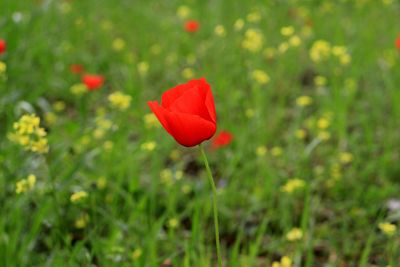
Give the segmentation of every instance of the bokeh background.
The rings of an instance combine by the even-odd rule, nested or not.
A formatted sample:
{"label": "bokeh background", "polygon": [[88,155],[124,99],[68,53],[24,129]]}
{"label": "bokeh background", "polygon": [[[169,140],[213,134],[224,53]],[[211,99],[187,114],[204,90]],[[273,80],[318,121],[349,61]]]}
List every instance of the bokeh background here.
{"label": "bokeh background", "polygon": [[[220,227],[224,267],[279,266],[399,266],[400,172],[399,158],[400,132],[400,2],[395,0],[255,1],[95,0],[2,0],[0,4],[0,38],[6,42],[6,50],[0,56],[0,266],[216,266],[210,189],[198,148],[181,147],[164,131],[146,104],[147,100],[159,100],[165,90],[194,78],[205,77],[212,87],[218,116],[218,137],[204,143],[218,187]],[[104,80],[99,87],[89,89],[82,79],[85,74],[99,75]]]}

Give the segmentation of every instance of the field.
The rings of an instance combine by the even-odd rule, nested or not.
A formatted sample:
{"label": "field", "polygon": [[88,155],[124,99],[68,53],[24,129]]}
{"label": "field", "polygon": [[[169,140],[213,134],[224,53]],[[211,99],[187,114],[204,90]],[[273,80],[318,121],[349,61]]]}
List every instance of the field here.
{"label": "field", "polygon": [[233,1],[85,0],[1,0],[0,5],[0,169],[0,266],[152,266],[217,267],[213,211],[213,195],[199,146],[186,147],[179,144],[166,131],[148,106],[147,101],[160,101],[164,91],[194,79],[204,78],[211,87],[214,98],[217,119],[215,136],[203,144],[216,185],[222,260],[224,267],[400,266],[400,46],[400,2],[395,0],[308,0]]}

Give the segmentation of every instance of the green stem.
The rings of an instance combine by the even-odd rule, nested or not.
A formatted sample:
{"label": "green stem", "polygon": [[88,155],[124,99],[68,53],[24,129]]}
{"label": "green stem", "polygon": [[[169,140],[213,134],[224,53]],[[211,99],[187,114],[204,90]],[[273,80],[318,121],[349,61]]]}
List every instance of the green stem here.
{"label": "green stem", "polygon": [[222,267],[222,260],[220,248],[219,231],[218,213],[217,194],[216,188],[212,174],[206,155],[203,148],[201,144],[199,146],[207,172],[208,179],[212,189],[213,197],[213,212],[214,220],[215,234],[216,250],[217,248],[218,266]]}

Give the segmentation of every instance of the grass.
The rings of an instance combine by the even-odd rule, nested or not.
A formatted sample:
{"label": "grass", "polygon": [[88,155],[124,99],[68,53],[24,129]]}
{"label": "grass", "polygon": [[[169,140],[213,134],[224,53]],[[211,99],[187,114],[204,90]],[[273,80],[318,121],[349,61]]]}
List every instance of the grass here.
{"label": "grass", "polygon": [[[0,38],[7,40],[7,53],[0,55],[7,68],[0,76],[0,266],[216,266],[212,196],[199,149],[181,147],[157,124],[145,120],[150,112],[146,101],[160,98],[165,90],[196,77],[205,77],[212,87],[216,104],[219,131],[226,130],[233,134],[234,140],[227,146],[212,151],[209,142],[204,144],[217,185],[222,253],[225,267],[269,266],[288,257],[294,266],[396,266],[400,260],[400,233],[380,230],[379,223],[388,222],[395,226],[399,224],[399,176],[400,82],[399,53],[394,44],[399,31],[400,2],[387,0],[329,1],[155,1],[38,1],[0,1]],[[50,148],[48,153],[40,154],[28,151],[8,138],[13,131],[13,125],[23,114],[37,114],[46,130]],[[101,74],[107,79],[101,89],[80,95],[73,94],[69,88],[80,82],[80,76],[69,72],[70,64],[82,64],[87,72]],[[107,97],[117,90],[131,96],[130,108],[122,111],[110,105]],[[310,55],[317,40],[325,40],[329,43],[328,56],[317,63]],[[16,194],[17,183],[32,173],[38,178],[32,189]],[[257,47],[257,37],[251,36],[248,41],[259,49],[253,52],[242,46],[249,29],[254,29],[264,41]],[[201,28],[195,33],[185,32],[183,25],[188,18],[198,20]],[[299,240],[289,241],[286,234],[298,227],[303,235]],[[88,196],[74,203],[70,196],[80,191],[86,192]],[[297,105],[300,96],[309,96],[313,103],[305,106]],[[190,14],[184,19],[176,11],[183,5],[189,8]],[[294,32],[291,36],[281,35],[281,28],[292,25]],[[289,181],[296,177],[302,181],[296,190]],[[298,47],[289,41],[292,35],[301,38]],[[125,45],[116,50],[115,39],[122,39]],[[352,58],[347,64],[340,61],[344,54]],[[344,52],[334,52],[334,46],[344,46]],[[239,29],[237,19],[243,19],[244,27]],[[263,74],[254,74],[261,70],[268,75],[266,84]]]}

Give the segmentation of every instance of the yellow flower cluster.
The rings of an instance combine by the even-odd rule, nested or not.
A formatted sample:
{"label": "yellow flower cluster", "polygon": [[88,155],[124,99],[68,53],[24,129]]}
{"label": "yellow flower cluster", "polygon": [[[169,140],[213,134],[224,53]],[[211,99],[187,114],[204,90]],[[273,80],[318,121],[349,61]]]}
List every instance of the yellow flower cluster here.
{"label": "yellow flower cluster", "polygon": [[88,197],[88,193],[84,191],[79,191],[74,193],[73,193],[70,198],[70,200],[72,203],[76,203],[82,200],[87,198]]}
{"label": "yellow flower cluster", "polygon": [[262,18],[261,14],[258,10],[254,10],[254,11],[248,14],[247,14],[246,18],[248,22],[254,23],[258,23],[261,19]]}
{"label": "yellow flower cluster", "polygon": [[113,126],[113,125],[112,121],[102,116],[100,116],[96,118],[96,127],[94,130],[93,135],[95,139],[99,139],[103,138],[107,131],[111,129]]}
{"label": "yellow flower cluster", "polygon": [[176,229],[179,225],[180,224],[178,219],[176,218],[172,218],[168,220],[168,227],[171,229]]}
{"label": "yellow flower cluster", "polygon": [[261,85],[263,85],[267,84],[270,80],[270,78],[268,74],[262,70],[257,69],[252,72],[252,79],[257,83]]}
{"label": "yellow flower cluster", "polygon": [[73,84],[75,85],[71,86],[70,91],[72,94],[76,95],[80,96],[78,95],[82,95],[84,94],[88,91],[86,85],[82,83],[77,83],[79,84]]}
{"label": "yellow flower cluster", "polygon": [[36,183],[36,176],[32,174],[31,174],[25,179],[23,179],[17,182],[16,185],[16,191],[15,189],[16,194],[19,194],[27,191],[32,189]]}
{"label": "yellow flower cluster", "polygon": [[143,62],[139,62],[137,66],[138,70],[140,76],[146,76],[149,70],[149,66],[150,67],[148,62],[142,61]]}
{"label": "yellow flower cluster", "polygon": [[234,24],[234,29],[235,31],[239,31],[244,27],[244,23],[245,24],[243,19],[240,18],[236,20]]}
{"label": "yellow flower cluster", "polygon": [[261,32],[257,30],[253,29],[247,29],[245,33],[244,39],[242,42],[242,47],[247,50],[254,53],[260,51],[263,45],[263,36]]}
{"label": "yellow flower cluster", "polygon": [[333,46],[328,42],[324,40],[318,40],[313,43],[313,44],[309,52],[311,60],[317,63],[321,62],[328,59],[331,55],[335,56],[339,61],[341,65],[348,65],[351,61],[351,57],[346,47],[344,46]]}
{"label": "yellow flower cluster", "polygon": [[281,147],[277,146],[273,147],[272,147],[270,152],[272,156],[277,157],[281,156],[283,153],[283,149]]}
{"label": "yellow flower cluster", "polygon": [[5,63],[2,61],[0,61],[0,75],[3,75],[6,71],[7,67],[6,63]]}
{"label": "yellow flower cluster", "polygon": [[259,145],[256,149],[256,155],[260,157],[261,157],[265,156],[268,150],[266,146],[262,145],[260,147]]}
{"label": "yellow flower cluster", "polygon": [[149,142],[142,143],[141,146],[141,150],[145,151],[149,151],[149,152],[154,150],[155,149],[157,145],[156,142],[152,141],[147,141]]}
{"label": "yellow flower cluster", "polygon": [[133,261],[135,261],[139,259],[143,253],[142,249],[138,248],[134,250],[131,255]]}
{"label": "yellow flower cluster", "polygon": [[296,241],[302,239],[303,235],[303,233],[301,229],[297,228],[294,228],[290,230],[286,235],[286,239],[289,241]]}
{"label": "yellow flower cluster", "polygon": [[304,187],[305,185],[305,181],[298,178],[293,178],[288,181],[281,187],[281,191],[287,193],[291,193],[295,191]]}
{"label": "yellow flower cluster", "polygon": [[290,47],[288,46],[296,47],[300,46],[302,42],[301,38],[297,35],[295,34],[295,30],[293,26],[284,26],[286,27],[282,27],[280,31],[282,36],[286,37],[289,39],[279,45],[278,50],[279,52],[283,53]]}
{"label": "yellow flower cluster", "polygon": [[9,138],[10,140],[19,144],[27,150],[38,153],[47,153],[49,148],[45,129],[40,127],[40,118],[33,114],[23,115],[18,122],[14,123],[13,127],[15,131],[9,134]]}
{"label": "yellow flower cluster", "polygon": [[147,113],[149,114],[145,114],[143,118],[144,119],[145,127],[149,129],[151,128],[155,128],[160,127],[160,124],[157,118],[154,114],[155,113]]}
{"label": "yellow flower cluster", "polygon": [[181,73],[183,78],[188,80],[193,78],[195,75],[194,70],[192,68],[188,67],[186,69],[185,67],[182,71],[182,73]]}
{"label": "yellow flower cluster", "polygon": [[120,51],[124,49],[126,45],[125,41],[121,38],[117,38],[113,40],[112,45],[112,46],[115,51]]}
{"label": "yellow flower cluster", "polygon": [[89,221],[89,215],[86,213],[83,214],[75,220],[75,227],[78,229],[82,229],[86,227]]}
{"label": "yellow flower cluster", "polygon": [[378,228],[386,235],[389,236],[393,236],[395,233],[397,229],[396,225],[388,222],[383,222],[378,224]]}
{"label": "yellow flower cluster", "polygon": [[222,25],[218,25],[214,28],[214,32],[216,36],[222,37],[226,36],[226,31],[224,26]]}
{"label": "yellow flower cluster", "polygon": [[317,63],[327,59],[330,56],[331,52],[331,44],[328,42],[324,40],[318,40],[314,42],[310,50],[310,57],[314,62],[318,62]]}
{"label": "yellow flower cluster", "polygon": [[292,260],[287,256],[283,256],[280,261],[275,261],[272,263],[272,267],[292,267]]}
{"label": "yellow flower cluster", "polygon": [[129,108],[131,101],[131,96],[123,93],[119,91],[113,93],[108,96],[108,101],[110,102],[111,106],[117,109],[121,110],[125,110],[128,108]]}
{"label": "yellow flower cluster", "polygon": [[187,6],[184,5],[180,6],[179,6],[177,10],[177,16],[182,19],[186,19],[190,14],[191,13],[191,9]]}
{"label": "yellow flower cluster", "polygon": [[308,106],[312,104],[313,100],[310,96],[304,96],[306,95],[302,96],[301,96],[296,99],[296,102],[297,106],[302,107]]}

